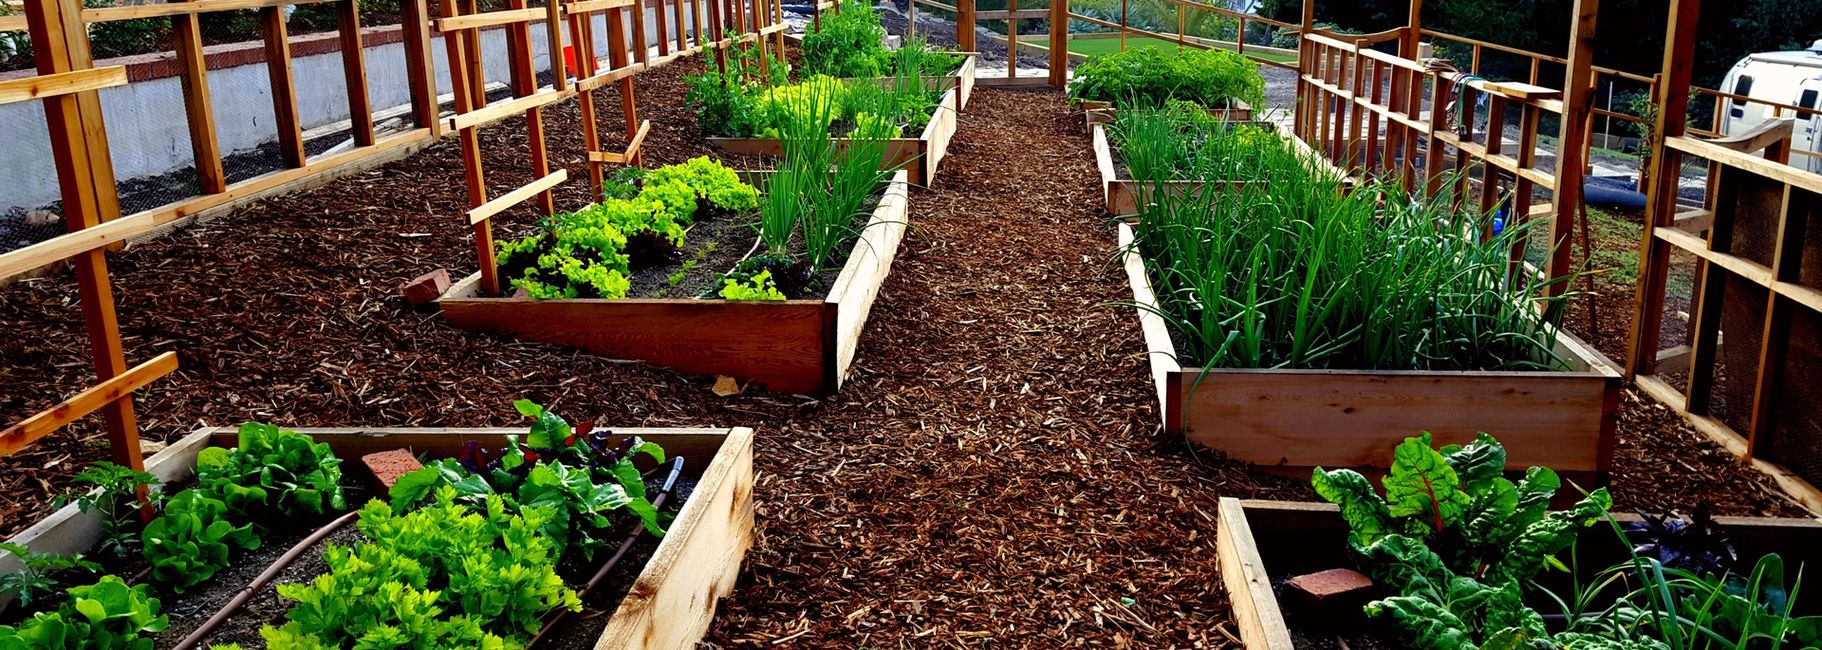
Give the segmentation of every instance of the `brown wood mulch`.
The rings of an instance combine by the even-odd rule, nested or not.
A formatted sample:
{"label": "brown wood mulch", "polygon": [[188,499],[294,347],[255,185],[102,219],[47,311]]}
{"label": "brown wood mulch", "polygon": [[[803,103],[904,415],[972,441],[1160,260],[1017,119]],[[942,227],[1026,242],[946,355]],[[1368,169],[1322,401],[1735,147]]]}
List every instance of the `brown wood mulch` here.
{"label": "brown wood mulch", "polygon": [[[395,288],[429,269],[473,270],[458,152],[452,142],[321,189],[274,200],[111,256],[130,360],[179,349],[184,368],[142,393],[139,406],[148,439],[172,439],[200,425],[259,419],[292,425],[497,426],[521,424],[509,402],[526,396],[572,416],[627,426],[756,426],[760,536],[735,595],[722,604],[710,639],[718,646],[923,647],[1001,643],[1023,648],[1104,645],[1233,647],[1213,549],[1218,496],[1310,499],[1302,484],[1250,470],[1155,434],[1155,408],[1136,325],[1122,276],[1110,264],[1114,237],[1100,210],[1087,137],[1058,94],[978,89],[933,190],[913,192],[913,229],[874,310],[851,381],[841,394],[823,400],[756,392],[715,397],[711,379],[458,330],[406,308]],[[1626,400],[1615,489],[1622,505],[1659,508],[1717,499],[1722,513],[1799,514],[1763,480],[1697,439],[1682,447],[1674,415]],[[61,274],[0,289],[2,421],[15,421],[89,382],[74,283]],[[75,470],[107,453],[98,422],[88,421],[0,464],[0,536],[34,521]],[[682,102],[682,76],[701,64],[689,60],[640,76],[640,109],[654,124],[645,149],[655,164],[707,153]],[[530,180],[522,128],[501,126],[487,132],[489,183],[498,191]],[[573,176],[584,173],[573,103],[550,112],[553,148]],[[526,232],[534,215],[524,208],[501,219],[500,232]],[[575,183],[561,192],[561,207],[577,207],[586,194]],[[618,134],[617,110],[602,118]]]}

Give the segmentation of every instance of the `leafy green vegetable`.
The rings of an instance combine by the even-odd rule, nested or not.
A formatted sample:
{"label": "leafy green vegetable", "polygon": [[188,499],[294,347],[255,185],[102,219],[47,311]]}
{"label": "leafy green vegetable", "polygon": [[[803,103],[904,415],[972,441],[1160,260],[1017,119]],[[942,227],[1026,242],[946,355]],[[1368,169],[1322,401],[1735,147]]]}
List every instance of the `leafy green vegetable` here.
{"label": "leafy green vegetable", "polygon": [[109,575],[90,585],[68,589],[69,600],[53,612],[41,612],[15,626],[0,625],[0,650],[153,650],[153,640],[139,635],[160,633],[168,624],[168,619],[158,614],[160,601],[149,596],[149,587],[145,585],[129,586],[119,577]]}
{"label": "leafy green vegetable", "polygon": [[1171,99],[1192,101],[1208,108],[1224,108],[1239,100],[1255,105],[1263,104],[1264,83],[1255,62],[1235,52],[1217,49],[1190,49],[1136,48],[1092,57],[1074,69],[1075,81],[1068,87],[1071,99],[1114,102],[1127,106],[1161,106]]}
{"label": "leafy green vegetable", "polygon": [[226,518],[229,508],[224,502],[210,497],[201,489],[188,489],[170,500],[164,514],[147,526],[142,536],[145,556],[152,567],[151,575],[154,579],[180,593],[195,585],[211,578],[221,569],[227,566],[231,546],[246,550],[259,548],[260,540],[250,524],[237,526]]}
{"label": "leafy green vegetable", "polygon": [[249,422],[240,426],[237,446],[231,450],[215,447],[203,449],[197,457],[197,486],[227,504],[236,521],[288,528],[314,517],[347,509],[341,483],[341,462],[326,443],[317,443],[309,436],[268,424]]}
{"label": "leafy green vegetable", "polygon": [[788,299],[777,287],[772,278],[769,270],[744,278],[724,277],[723,281],[724,285],[718,294],[722,298],[733,301],[780,301]]}
{"label": "leafy green vegetable", "polygon": [[803,40],[804,74],[849,78],[889,76],[894,65],[894,58],[908,54],[914,57],[919,75],[939,76],[951,73],[961,62],[962,56],[933,51],[920,39],[907,39],[896,51],[885,48],[884,37],[888,34],[872,5],[856,0],[847,0],[838,12],[824,12],[820,27],[805,34]]}
{"label": "leafy green vegetable", "polygon": [[101,518],[101,539],[97,547],[102,553],[118,557],[127,557],[137,549],[139,537],[138,495],[142,489],[147,489],[148,506],[156,507],[164,494],[149,489],[159,485],[159,479],[151,474],[103,461],[85,469],[72,480],[76,485],[88,487],[79,495],[62,495],[53,501],[53,506],[59,508],[72,501],[85,513],[97,513]]}
{"label": "leafy green vegetable", "polygon": [[1422,432],[1419,437],[1407,438],[1395,451],[1393,465],[1384,481],[1386,496],[1382,499],[1370,489],[1367,479],[1350,470],[1317,471],[1311,482],[1320,496],[1340,505],[1350,527],[1350,545],[1360,550],[1396,533],[1415,537],[1438,549],[1454,572],[1494,580],[1528,580],[1552,557],[1572,544],[1577,533],[1603,518],[1612,502],[1605,488],[1594,491],[1567,511],[1548,512],[1549,501],[1562,483],[1548,468],[1533,468],[1516,484],[1502,476],[1506,455],[1495,439],[1482,432],[1471,445],[1451,445],[1435,450],[1430,432]]}
{"label": "leafy green vegetable", "polygon": [[377,499],[362,509],[359,528],[372,542],[349,548],[331,544],[323,556],[330,569],[309,583],[279,585],[280,596],[295,601],[284,627],[261,630],[271,647],[446,648],[515,648],[540,627],[543,616],[556,609],[581,610],[580,599],[557,577],[558,546],[543,531],[553,512],[541,507],[512,508],[504,496],[486,496],[479,510],[457,502],[455,488],[444,486],[431,504],[404,515]]}
{"label": "leafy green vegetable", "polygon": [[49,553],[39,553],[22,545],[11,543],[0,543],[0,552],[7,552],[16,556],[21,566],[19,571],[0,575],[0,593],[9,593],[15,595],[20,606],[31,606],[48,594],[57,593],[67,580],[63,574],[74,572],[93,573],[100,570],[100,565],[83,559],[80,554],[67,556]]}

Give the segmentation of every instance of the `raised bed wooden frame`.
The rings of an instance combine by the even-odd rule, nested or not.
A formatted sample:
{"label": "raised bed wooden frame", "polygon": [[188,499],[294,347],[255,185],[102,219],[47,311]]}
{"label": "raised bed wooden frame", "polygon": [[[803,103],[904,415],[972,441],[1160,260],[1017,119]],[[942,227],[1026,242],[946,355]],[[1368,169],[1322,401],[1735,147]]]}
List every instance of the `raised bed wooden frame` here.
{"label": "raised bed wooden frame", "polygon": [[[641,436],[662,446],[669,455],[687,457],[683,473],[698,480],[694,493],[683,505],[628,594],[614,612],[595,647],[601,649],[688,650],[707,632],[718,599],[732,592],[743,557],[753,543],[754,494],[753,431],[747,428],[651,429],[613,429],[616,434]],[[351,460],[367,454],[401,448],[438,457],[454,456],[471,440],[503,445],[505,436],[525,433],[523,429],[497,428],[301,428],[297,430],[329,445],[339,457]],[[88,552],[100,539],[100,517],[70,504],[8,540],[40,552],[66,554]],[[206,447],[233,447],[237,441],[237,427],[210,427],[196,430],[147,460],[145,469],[168,484],[193,477],[197,454]],[[19,570],[16,558],[9,554],[0,555],[0,574]]]}
{"label": "raised bed wooden frame", "polygon": [[[1222,578],[1242,644],[1248,650],[1296,650],[1273,587],[1273,573],[1268,572],[1268,563],[1281,574],[1348,566],[1346,547],[1347,527],[1336,506],[1326,503],[1268,501],[1221,498],[1218,511],[1217,552]],[[1822,520],[1744,517],[1717,517],[1743,558],[1755,558],[1766,553],[1780,552],[1788,566],[1815,565],[1822,557]],[[1612,557],[1584,555],[1582,565],[1604,568],[1624,560],[1623,550],[1606,524],[1598,524],[1584,532],[1584,540],[1596,541],[1605,536],[1607,545],[1583,544],[1582,549],[1601,549],[1611,546]],[[1615,513],[1614,517],[1624,523],[1638,520],[1636,515]]]}
{"label": "raised bed wooden frame", "polygon": [[[1111,215],[1123,218],[1136,216],[1138,212],[1138,199],[1142,182],[1120,178],[1113,155],[1113,144],[1108,132],[1108,124],[1091,121],[1089,126],[1096,166],[1100,175],[1105,209]],[[1323,173],[1347,180],[1347,173],[1335,166],[1290,131],[1288,127],[1280,123],[1256,121],[1242,121],[1246,124],[1270,127],[1295,149],[1309,160],[1311,165]],[[1193,191],[1206,185],[1201,181],[1164,181],[1163,185],[1167,191]],[[1227,182],[1227,186],[1240,186],[1243,182]]]}
{"label": "raised bed wooden frame", "polygon": [[1370,474],[1390,466],[1393,448],[1404,439],[1427,429],[1442,443],[1465,443],[1481,430],[1493,434],[1508,448],[1508,468],[1547,466],[1572,476],[1603,483],[1611,466],[1621,379],[1618,370],[1604,356],[1566,331],[1559,331],[1557,350],[1575,369],[1562,372],[1286,370],[1276,369],[1205,369],[1181,367],[1165,321],[1153,311],[1158,305],[1129,224],[1119,225],[1119,238],[1124,266],[1137,306],[1164,430],[1262,468],[1306,478],[1314,467],[1354,467]]}
{"label": "raised bed wooden frame", "polygon": [[[884,164],[888,168],[897,168],[907,172],[909,183],[926,186],[933,182],[939,164],[956,132],[961,108],[962,85],[958,83],[955,87],[946,88],[933,116],[917,138],[892,138],[889,142]],[[710,137],[707,141],[713,146],[732,155],[778,158],[783,155],[782,141],[774,138],[744,138]],[[973,84],[971,76],[966,85],[971,91]],[[835,138],[839,142],[846,142],[847,138]]]}
{"label": "raised bed wooden frame", "polygon": [[597,355],[645,361],[690,373],[719,374],[757,382],[776,392],[814,394],[838,391],[856,355],[859,339],[872,305],[889,271],[909,224],[907,172],[897,171],[826,298],[818,300],[759,301],[746,302],[668,298],[533,300],[525,298],[480,297],[477,273],[452,286],[440,299],[442,317],[458,327],[494,332],[531,340],[579,347]]}

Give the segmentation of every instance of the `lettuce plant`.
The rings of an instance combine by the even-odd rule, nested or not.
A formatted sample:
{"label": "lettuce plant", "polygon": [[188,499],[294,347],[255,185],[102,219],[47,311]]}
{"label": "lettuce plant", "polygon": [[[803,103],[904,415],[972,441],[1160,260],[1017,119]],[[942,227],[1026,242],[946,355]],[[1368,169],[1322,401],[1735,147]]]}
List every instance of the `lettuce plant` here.
{"label": "lettuce plant", "polygon": [[170,500],[164,514],[147,526],[142,536],[145,556],[150,565],[152,578],[180,593],[211,578],[221,569],[228,565],[231,548],[249,550],[259,548],[260,540],[250,525],[236,525],[227,519],[229,508],[224,502],[210,497],[201,489],[193,488],[182,492]]}
{"label": "lettuce plant", "polygon": [[721,298],[732,301],[780,301],[788,299],[777,287],[772,278],[769,269],[745,278],[723,277],[724,287],[717,293]]}
{"label": "lettuce plant", "polygon": [[69,588],[69,599],[54,612],[41,612],[15,626],[0,625],[0,650],[153,650],[153,639],[141,635],[162,632],[168,625],[168,618],[159,614],[160,600],[150,597],[148,585],[128,586],[120,577],[109,575],[90,585]]}
{"label": "lettuce plant", "polygon": [[197,485],[224,502],[238,521],[266,525],[282,522],[295,522],[347,509],[341,483],[341,462],[326,443],[317,443],[309,436],[268,424],[249,422],[239,428],[237,446],[231,450],[215,447],[203,449],[197,457]]}

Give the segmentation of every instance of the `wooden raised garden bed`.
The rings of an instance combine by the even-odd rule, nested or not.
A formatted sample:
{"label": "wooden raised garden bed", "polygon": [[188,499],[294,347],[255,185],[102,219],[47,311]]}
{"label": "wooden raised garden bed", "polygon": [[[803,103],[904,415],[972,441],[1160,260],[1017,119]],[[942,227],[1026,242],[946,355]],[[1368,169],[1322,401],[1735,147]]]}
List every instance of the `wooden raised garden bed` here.
{"label": "wooden raised garden bed", "polygon": [[[945,90],[930,120],[917,138],[892,138],[889,142],[884,164],[886,168],[896,168],[907,171],[910,184],[927,185],[934,179],[938,166],[957,130],[962,89],[959,85]],[[750,138],[709,137],[708,141],[711,145],[730,154],[743,156],[778,157],[783,155],[782,141],[774,138]],[[846,138],[835,138],[839,142],[845,142]],[[972,88],[971,77],[967,85]]]}
{"label": "wooden raised garden bed", "polygon": [[[706,429],[614,429],[616,435],[638,436],[662,446],[668,455],[686,457],[683,475],[695,480],[695,487],[607,623],[594,648],[683,650],[694,647],[707,630],[719,598],[731,594],[744,556],[753,543],[754,498],[753,431],[746,428]],[[506,435],[523,435],[524,428],[308,428],[295,430],[330,446],[348,472],[358,472],[355,459],[367,454],[403,448],[415,454],[438,458],[456,456],[470,440],[489,446],[503,446]],[[100,539],[99,517],[70,504],[9,540],[41,552],[65,554],[88,552]],[[197,454],[207,447],[233,447],[237,441],[236,427],[210,427],[193,432],[147,460],[146,469],[167,484],[185,482],[194,476]],[[0,573],[19,570],[14,557],[0,558]]]}
{"label": "wooden raised garden bed", "polygon": [[[1247,650],[1292,650],[1299,648],[1274,589],[1285,579],[1312,572],[1352,566],[1347,547],[1348,527],[1333,504],[1246,500],[1222,498],[1218,514],[1217,549],[1221,574],[1241,641]],[[1807,519],[1716,517],[1716,521],[1726,531],[1741,558],[1755,558],[1768,553],[1780,553],[1788,567],[1817,566],[1822,557],[1822,521]],[[1626,559],[1625,551],[1608,525],[1598,523],[1582,533],[1583,544],[1577,546],[1579,566],[1599,571]],[[1614,514],[1623,524],[1639,520],[1636,515]]]}
{"label": "wooden raised garden bed", "polygon": [[839,389],[853,361],[869,311],[888,273],[908,225],[907,172],[896,172],[824,300],[744,301],[654,298],[543,300],[479,297],[479,273],[454,284],[440,299],[441,315],[455,326],[516,336],[523,339],[579,347],[597,355],[644,361],[686,372],[726,375],[757,382],[778,393],[827,394]]}
{"label": "wooden raised garden bed", "polygon": [[[1112,102],[1093,100],[1083,100],[1079,103],[1083,110],[1086,122],[1089,126],[1112,123],[1117,115],[1117,110]],[[1254,120],[1253,108],[1246,102],[1235,99],[1228,108],[1208,108],[1209,115],[1231,122],[1242,122]]]}
{"label": "wooden raised garden bed", "polygon": [[[1108,132],[1108,124],[1090,123],[1092,147],[1103,188],[1104,206],[1108,213],[1118,217],[1130,217],[1138,215],[1138,199],[1142,182],[1122,177],[1116,158],[1116,151]],[[1348,174],[1333,164],[1290,131],[1287,125],[1272,122],[1252,121],[1243,124],[1269,128],[1275,131],[1300,154],[1322,173],[1347,180]],[[1203,187],[1205,183],[1201,181],[1164,181],[1164,191],[1187,191]],[[1237,181],[1227,185],[1240,185]]]}
{"label": "wooden raised garden bed", "polygon": [[1621,375],[1603,355],[1567,332],[1560,332],[1556,351],[1575,368],[1565,372],[1409,371],[1182,368],[1165,321],[1153,311],[1158,304],[1129,224],[1118,227],[1124,265],[1138,310],[1165,432],[1186,434],[1188,439],[1239,460],[1305,478],[1314,467],[1359,469],[1370,476],[1390,466],[1392,450],[1400,441],[1422,430],[1432,431],[1440,443],[1466,443],[1483,430],[1506,444],[1509,468],[1549,466],[1572,478],[1603,480],[1611,464]]}

